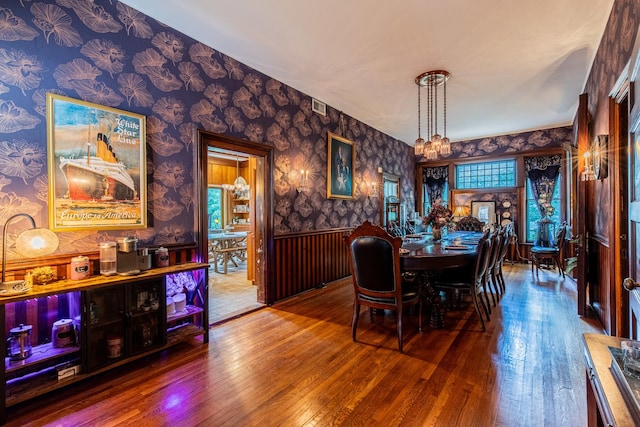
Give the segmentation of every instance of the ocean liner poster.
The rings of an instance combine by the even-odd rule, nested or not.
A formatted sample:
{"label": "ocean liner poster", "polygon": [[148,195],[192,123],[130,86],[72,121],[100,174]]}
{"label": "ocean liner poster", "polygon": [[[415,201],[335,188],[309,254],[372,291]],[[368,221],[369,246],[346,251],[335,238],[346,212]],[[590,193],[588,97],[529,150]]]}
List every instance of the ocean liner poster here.
{"label": "ocean liner poster", "polygon": [[67,231],[85,229],[125,229],[146,227],[145,142],[145,120],[144,116],[49,93],[47,99],[48,160],[49,170],[49,227],[55,231]]}

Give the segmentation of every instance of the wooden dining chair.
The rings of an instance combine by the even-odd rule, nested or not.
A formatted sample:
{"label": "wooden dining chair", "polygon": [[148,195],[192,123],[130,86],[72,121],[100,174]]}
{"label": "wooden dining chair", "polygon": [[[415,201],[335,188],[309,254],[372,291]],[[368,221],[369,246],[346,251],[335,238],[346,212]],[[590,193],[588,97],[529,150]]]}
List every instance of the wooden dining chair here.
{"label": "wooden dining chair", "polygon": [[343,237],[348,249],[354,292],[354,306],[352,324],[352,338],[356,342],[356,332],[361,306],[368,306],[370,310],[374,309],[391,310],[396,312],[396,319],[399,352],[403,353],[403,315],[406,308],[415,305],[419,305],[419,326],[422,330],[422,318],[421,299],[418,291],[412,286],[402,282],[399,252],[402,242],[401,238],[391,236],[383,228],[373,225],[366,220],[363,224],[354,229],[350,235]]}
{"label": "wooden dining chair", "polygon": [[451,301],[454,297],[451,295],[468,294],[471,296],[476,312],[480,319],[482,331],[486,331],[485,322],[481,309],[483,310],[487,321],[490,321],[490,314],[488,304],[488,297],[482,295],[485,291],[485,284],[487,267],[491,253],[491,245],[488,230],[480,239],[477,244],[475,260],[470,268],[458,268],[447,270],[443,273],[441,278],[435,282],[434,288],[439,291],[444,291],[447,295],[447,300]]}
{"label": "wooden dining chair", "polygon": [[[488,259],[484,283],[485,288],[484,291],[484,295],[487,296],[489,287],[492,287],[491,297],[494,308],[496,306],[496,302],[499,298],[500,292],[498,283],[497,272],[498,259],[501,247],[501,240],[500,229],[495,229],[490,235],[490,253]],[[491,309],[489,305],[489,313]],[[487,298],[486,302],[489,303]]]}
{"label": "wooden dining chair", "polygon": [[464,231],[483,232],[485,225],[485,223],[481,221],[477,218],[473,216],[469,215],[458,220],[455,225],[456,231]]}
{"label": "wooden dining chair", "polygon": [[514,236],[513,222],[509,222],[501,228],[501,246],[497,262],[497,277],[499,286],[501,290],[501,296],[506,292],[506,286],[504,278],[503,269],[504,263],[506,259],[506,255],[508,251]]}
{"label": "wooden dining chair", "polygon": [[531,267],[533,275],[535,269],[536,278],[538,275],[538,271],[540,268],[540,264],[546,262],[553,267],[554,266],[558,268],[558,273],[565,277],[564,266],[564,246],[567,229],[566,223],[563,223],[559,228],[552,247],[540,246],[533,246],[530,250],[530,258],[532,265]]}

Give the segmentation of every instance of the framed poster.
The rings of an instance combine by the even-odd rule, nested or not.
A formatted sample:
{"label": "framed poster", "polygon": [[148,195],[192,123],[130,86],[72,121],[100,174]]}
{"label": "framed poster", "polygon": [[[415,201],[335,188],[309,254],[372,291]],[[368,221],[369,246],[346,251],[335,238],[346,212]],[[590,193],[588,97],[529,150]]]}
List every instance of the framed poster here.
{"label": "framed poster", "polygon": [[86,102],[54,94],[47,93],[47,124],[49,191],[49,228],[55,231],[67,231],[87,229],[122,229],[143,228],[147,227],[146,190],[146,120],[144,116]]}
{"label": "framed poster", "polygon": [[329,132],[328,137],[327,177],[327,198],[355,199],[354,179],[355,175],[355,146],[353,142]]}
{"label": "framed poster", "polygon": [[471,215],[477,218],[481,221],[485,223],[485,225],[490,225],[496,223],[497,220],[495,210],[495,201],[471,201]]}

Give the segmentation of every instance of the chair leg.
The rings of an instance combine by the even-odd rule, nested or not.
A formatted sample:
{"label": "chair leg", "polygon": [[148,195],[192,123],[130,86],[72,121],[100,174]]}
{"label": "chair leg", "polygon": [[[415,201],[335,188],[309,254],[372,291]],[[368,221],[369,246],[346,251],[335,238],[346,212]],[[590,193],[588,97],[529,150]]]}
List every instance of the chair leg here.
{"label": "chair leg", "polygon": [[354,312],[352,322],[352,337],[353,341],[356,341],[356,332],[360,311],[360,305],[357,301],[355,302],[354,303]]}
{"label": "chair leg", "polygon": [[480,319],[482,329],[483,333],[486,329],[484,321],[479,305],[478,297],[476,292],[472,292],[472,298],[476,312]]}
{"label": "chair leg", "polygon": [[403,318],[402,320],[403,315],[403,311],[401,306],[399,306],[397,313],[397,326],[398,342],[399,352],[403,354],[403,339],[402,330]]}

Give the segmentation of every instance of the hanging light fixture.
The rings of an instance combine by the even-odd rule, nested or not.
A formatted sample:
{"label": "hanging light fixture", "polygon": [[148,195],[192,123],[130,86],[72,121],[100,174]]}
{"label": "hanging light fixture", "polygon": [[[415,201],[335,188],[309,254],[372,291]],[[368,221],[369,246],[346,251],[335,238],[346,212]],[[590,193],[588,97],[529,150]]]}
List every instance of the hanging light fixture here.
{"label": "hanging light fixture", "polygon": [[232,192],[236,197],[240,197],[243,193],[247,192],[250,188],[246,181],[239,173],[239,159],[236,155],[236,174],[237,176],[233,184],[223,184],[222,187],[226,190]]}
{"label": "hanging light fixture", "polygon": [[425,140],[421,136],[421,89],[422,89],[420,85],[418,85],[418,137],[415,142],[414,151],[415,149],[415,155],[420,155],[420,156],[424,154],[425,144]]}
{"label": "hanging light fixture", "polygon": [[[442,70],[433,70],[421,74],[414,79],[419,88],[427,87],[428,93],[428,131],[429,139],[420,153],[418,151],[418,142],[421,138],[416,141],[416,154],[423,154],[429,160],[433,160],[437,159],[438,155],[449,155],[451,152],[450,141],[446,133],[447,111],[447,104],[446,83],[450,76],[449,72]],[[438,133],[438,86],[443,86],[443,103],[444,107],[443,110],[444,137]]]}

